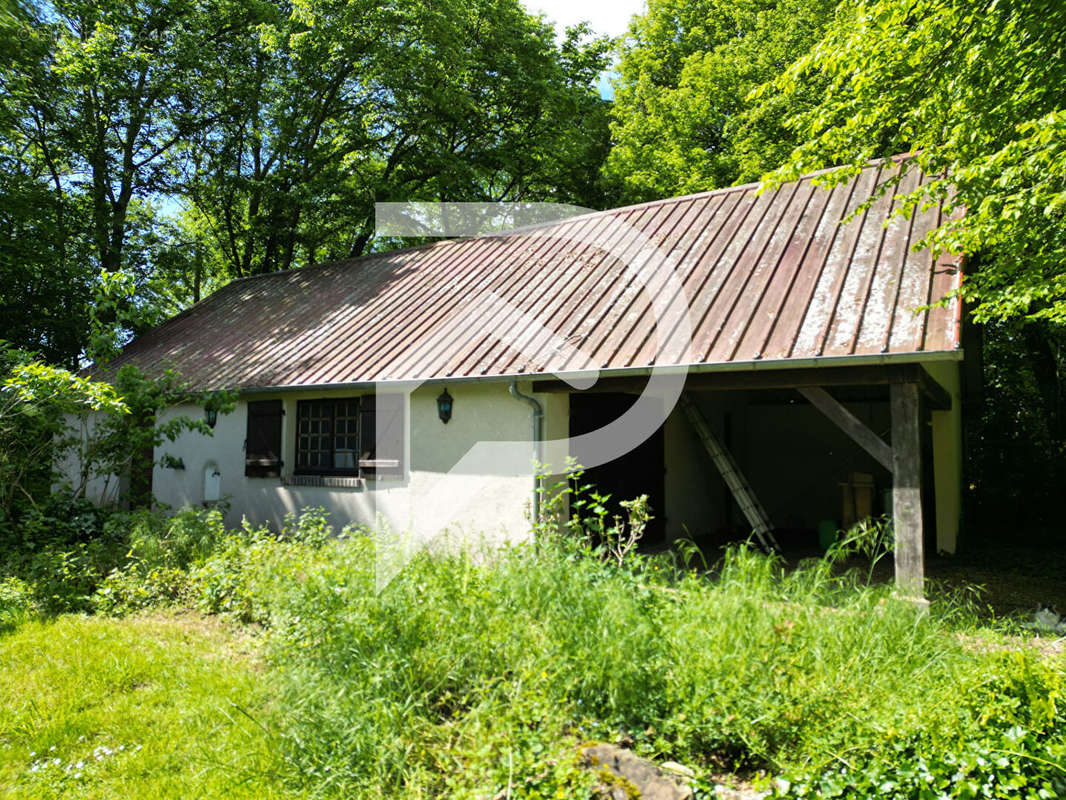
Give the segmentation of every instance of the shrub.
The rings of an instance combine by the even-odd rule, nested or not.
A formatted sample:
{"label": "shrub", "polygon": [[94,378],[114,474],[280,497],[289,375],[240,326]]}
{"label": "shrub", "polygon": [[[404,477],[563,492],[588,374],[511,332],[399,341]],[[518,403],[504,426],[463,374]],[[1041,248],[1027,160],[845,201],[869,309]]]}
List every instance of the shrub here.
{"label": "shrub", "polygon": [[0,634],[14,628],[35,616],[38,610],[32,587],[18,578],[10,577],[0,578]]}
{"label": "shrub", "polygon": [[116,531],[125,530],[129,547],[124,564],[113,569],[96,589],[92,597],[92,605],[97,610],[109,613],[125,613],[150,606],[167,605],[190,600],[192,596],[188,573],[189,567],[209,557],[226,537],[222,511],[187,508],[169,517],[145,510],[112,516],[106,527],[113,537]]}
{"label": "shrub", "polygon": [[982,683],[964,696],[952,695],[963,704],[965,725],[945,729],[929,728],[895,733],[869,740],[863,748],[833,768],[816,773],[800,772],[778,783],[774,796],[784,798],[865,798],[873,796],[900,800],[916,797],[956,798],[1020,798],[1046,800],[1066,795],[1066,721],[1062,702],[1063,672],[1041,662],[1032,653],[1009,652],[985,660]]}

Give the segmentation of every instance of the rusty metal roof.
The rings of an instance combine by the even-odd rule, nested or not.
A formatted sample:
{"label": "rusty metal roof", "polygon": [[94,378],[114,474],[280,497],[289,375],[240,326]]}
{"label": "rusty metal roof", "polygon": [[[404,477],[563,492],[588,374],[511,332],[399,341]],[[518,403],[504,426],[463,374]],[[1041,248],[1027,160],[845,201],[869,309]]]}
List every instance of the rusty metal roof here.
{"label": "rusty metal roof", "polygon": [[[928,310],[915,310],[942,297],[961,280],[960,258],[913,250],[913,245],[944,219],[941,206],[919,210],[910,218],[890,213],[924,178],[913,162],[893,159],[870,165],[851,181],[831,188],[816,187],[811,176],[760,193],[754,184],[596,213],[503,235],[455,240],[235,281],[131,343],[113,365],[134,364],[149,372],[173,367],[195,387],[242,389],[360,383],[385,380],[459,379],[541,374],[587,368],[609,371],[669,364],[789,366],[801,360],[911,354],[918,359],[959,349],[959,300]],[[656,324],[655,303],[642,283],[649,271],[668,268],[677,279],[670,289],[688,309],[687,322]],[[858,214],[854,212],[905,166],[903,180]],[[687,324],[691,331],[690,347],[668,349],[662,345]]]}

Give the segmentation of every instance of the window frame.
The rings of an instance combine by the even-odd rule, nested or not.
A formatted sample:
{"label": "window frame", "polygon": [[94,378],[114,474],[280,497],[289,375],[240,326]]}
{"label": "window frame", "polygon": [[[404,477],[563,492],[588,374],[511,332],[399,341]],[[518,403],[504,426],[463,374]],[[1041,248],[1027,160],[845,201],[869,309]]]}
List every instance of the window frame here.
{"label": "window frame", "polygon": [[[328,464],[334,464],[336,457],[336,440],[338,435],[336,431],[337,405],[355,402],[357,407],[356,413],[357,425],[355,436],[361,445],[361,426],[359,416],[362,405],[361,395],[352,397],[298,399],[296,406],[295,445],[295,456],[294,475],[311,475],[363,477],[357,459],[355,467],[341,467],[301,466],[301,438],[305,436],[324,436],[329,443]],[[326,435],[320,432],[315,434],[305,433],[301,430],[304,419],[304,410],[319,405],[324,405],[329,407],[329,431]],[[321,453],[321,449],[310,452]]]}
{"label": "window frame", "polygon": [[[402,477],[405,472],[405,457],[403,453],[396,459],[362,458],[364,429],[363,422],[365,413],[376,413],[377,394],[368,393],[363,395],[336,397],[321,397],[297,399],[294,430],[294,476],[345,477],[367,479],[391,479]],[[355,459],[355,467],[343,467],[301,466],[301,437],[306,436],[323,436],[323,433],[302,433],[303,409],[322,404],[329,406],[329,433],[325,434],[330,446],[327,458],[329,464],[336,464],[338,436],[355,436],[359,446]],[[349,431],[342,434],[337,433],[338,406],[346,403],[355,403],[356,430],[354,434]],[[406,408],[401,404],[401,426],[406,417]],[[350,413],[342,416],[347,419],[353,418]],[[367,408],[368,398],[372,404]]]}

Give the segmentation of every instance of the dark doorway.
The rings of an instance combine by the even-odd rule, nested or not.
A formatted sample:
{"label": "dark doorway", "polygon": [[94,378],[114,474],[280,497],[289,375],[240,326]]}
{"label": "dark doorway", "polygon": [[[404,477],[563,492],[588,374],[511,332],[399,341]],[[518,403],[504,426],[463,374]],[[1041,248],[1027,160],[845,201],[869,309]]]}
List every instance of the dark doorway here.
{"label": "dark doorway", "polygon": [[[601,494],[610,494],[610,515],[618,514],[625,518],[624,510],[617,504],[623,500],[630,500],[642,494],[647,494],[653,517],[646,530],[641,544],[656,545],[665,541],[665,464],[663,431],[661,426],[656,432],[639,446],[613,461],[588,470],[585,474],[586,483],[594,484]],[[582,393],[570,395],[570,414],[569,431],[571,437],[595,431],[623,415],[637,401],[637,395],[617,393]],[[581,452],[573,452],[575,459],[581,464]]]}

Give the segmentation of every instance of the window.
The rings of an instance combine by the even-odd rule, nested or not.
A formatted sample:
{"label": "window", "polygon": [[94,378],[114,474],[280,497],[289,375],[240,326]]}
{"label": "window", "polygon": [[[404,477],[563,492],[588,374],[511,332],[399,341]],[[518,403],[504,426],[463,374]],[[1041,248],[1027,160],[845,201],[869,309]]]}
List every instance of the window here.
{"label": "window", "polygon": [[245,475],[251,477],[280,477],[282,462],[281,458],[282,422],[283,409],[281,400],[249,401],[245,447]]}
{"label": "window", "polygon": [[403,394],[381,394],[339,399],[299,401],[297,405],[296,458],[295,474],[300,475],[334,475],[383,477],[402,475],[403,435]]}

